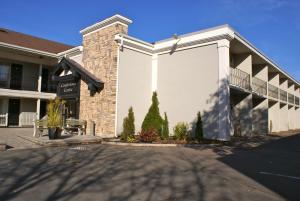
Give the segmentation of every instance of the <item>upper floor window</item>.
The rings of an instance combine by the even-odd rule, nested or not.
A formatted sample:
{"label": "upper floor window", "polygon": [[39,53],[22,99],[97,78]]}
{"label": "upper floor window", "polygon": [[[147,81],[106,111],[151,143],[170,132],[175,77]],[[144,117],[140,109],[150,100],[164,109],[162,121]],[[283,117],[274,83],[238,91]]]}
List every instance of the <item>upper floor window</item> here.
{"label": "upper floor window", "polygon": [[9,80],[9,66],[4,64],[1,64],[0,62],[0,86],[2,87],[6,87]]}

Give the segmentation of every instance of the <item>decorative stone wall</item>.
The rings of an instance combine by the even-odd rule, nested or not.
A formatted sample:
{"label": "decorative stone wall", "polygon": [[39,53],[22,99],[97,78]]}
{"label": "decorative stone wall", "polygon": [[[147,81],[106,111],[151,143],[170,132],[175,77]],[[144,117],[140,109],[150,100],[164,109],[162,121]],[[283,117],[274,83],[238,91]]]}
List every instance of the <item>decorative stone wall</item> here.
{"label": "decorative stone wall", "polygon": [[115,137],[115,126],[116,104],[117,73],[117,67],[118,45],[114,40],[114,36],[119,33],[127,34],[128,29],[127,26],[123,25],[117,23],[90,33],[83,36],[83,65],[86,69],[104,82],[104,88],[102,91],[91,96],[90,92],[86,83],[81,80],[80,95],[80,119],[91,120],[95,121],[95,129],[96,135],[103,137]]}

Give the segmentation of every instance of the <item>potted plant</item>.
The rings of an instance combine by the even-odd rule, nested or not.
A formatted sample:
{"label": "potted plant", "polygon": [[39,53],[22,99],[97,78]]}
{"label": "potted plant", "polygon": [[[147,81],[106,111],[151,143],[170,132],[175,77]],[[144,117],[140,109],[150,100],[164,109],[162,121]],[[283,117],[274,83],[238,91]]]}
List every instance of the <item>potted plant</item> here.
{"label": "potted plant", "polygon": [[50,101],[48,105],[47,106],[47,113],[48,117],[47,121],[48,133],[49,139],[56,139],[60,135],[63,121],[61,112],[63,107],[65,103],[64,101],[58,98],[55,99]]}

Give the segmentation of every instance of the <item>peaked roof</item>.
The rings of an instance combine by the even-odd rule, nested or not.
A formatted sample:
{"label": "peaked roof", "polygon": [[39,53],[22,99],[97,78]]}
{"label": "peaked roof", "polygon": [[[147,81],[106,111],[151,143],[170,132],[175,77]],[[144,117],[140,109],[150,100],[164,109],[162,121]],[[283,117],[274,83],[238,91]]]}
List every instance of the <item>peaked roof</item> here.
{"label": "peaked roof", "polygon": [[91,91],[93,86],[97,92],[98,91],[102,89],[104,85],[104,83],[98,78],[91,73],[80,65],[80,64],[71,59],[65,57],[64,56],[55,69],[53,73],[54,76],[59,76],[63,70],[69,69],[73,74],[74,72],[78,74],[82,80],[88,84],[89,86],[89,88]]}
{"label": "peaked roof", "polygon": [[8,29],[0,28],[0,44],[1,42],[9,44],[28,48],[37,50],[56,54],[67,50],[73,48],[73,46],[68,45],[57,42],[52,41],[29,35],[22,33],[16,32]]}

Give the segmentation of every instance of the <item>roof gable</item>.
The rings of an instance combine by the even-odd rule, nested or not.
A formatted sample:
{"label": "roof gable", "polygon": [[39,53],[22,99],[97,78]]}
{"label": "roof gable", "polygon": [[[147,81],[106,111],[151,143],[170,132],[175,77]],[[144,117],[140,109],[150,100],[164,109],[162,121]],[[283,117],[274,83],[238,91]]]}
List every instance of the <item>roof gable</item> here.
{"label": "roof gable", "polygon": [[53,78],[51,78],[55,81],[59,81],[64,79],[64,76],[60,76],[64,70],[66,72],[70,71],[72,76],[76,79],[80,79],[84,81],[88,86],[89,91],[90,90],[92,96],[93,94],[102,90],[104,86],[104,83],[98,78],[84,68],[79,64],[73,60],[68,58],[63,57],[55,69],[53,73]]}

